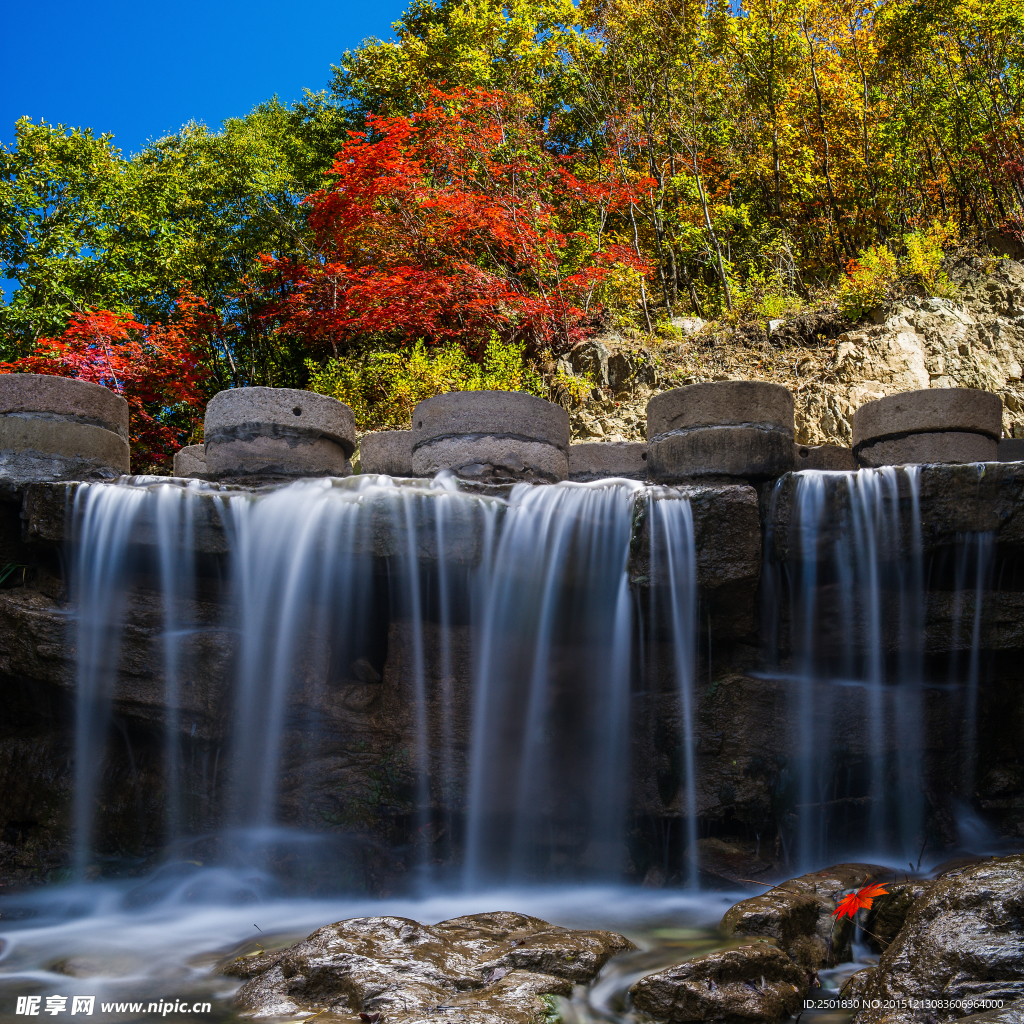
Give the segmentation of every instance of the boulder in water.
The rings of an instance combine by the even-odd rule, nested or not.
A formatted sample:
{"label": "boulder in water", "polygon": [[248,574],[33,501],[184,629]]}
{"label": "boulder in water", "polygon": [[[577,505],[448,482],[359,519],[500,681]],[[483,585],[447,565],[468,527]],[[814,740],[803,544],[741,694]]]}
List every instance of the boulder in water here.
{"label": "boulder in water", "polygon": [[1024,998],[1002,1008],[994,1009],[975,1014],[961,1019],[964,1024],[1024,1024]]}
{"label": "boulder in water", "polygon": [[776,1021],[797,1011],[801,997],[809,990],[809,976],[786,953],[767,942],[758,943],[697,957],[639,980],[629,989],[636,1007],[654,1017],[671,1022],[712,1021],[734,1024]]}
{"label": "boulder in water", "polygon": [[844,893],[860,888],[869,880],[877,880],[889,870],[877,865],[850,863],[837,865],[784,882],[763,894],[737,903],[723,917],[720,928],[728,936],[761,936],[775,939],[783,950],[802,967],[815,971],[825,966],[826,956],[831,964],[851,960],[852,925],[845,919],[834,922],[832,916],[838,901]]}
{"label": "boulder in water", "polygon": [[[864,998],[881,1001],[882,1009],[863,1010],[855,1019],[855,1024],[897,1024],[921,1019],[925,1013],[934,1021],[950,1020],[967,1015],[969,1001],[1001,1000],[1005,1003],[1024,999],[1024,855],[1016,855],[956,868],[944,874],[914,902],[899,933],[883,953],[868,982],[860,988]],[[893,1000],[941,1000],[937,1006],[915,1009],[886,1010]]]}
{"label": "boulder in water", "polygon": [[223,969],[226,974],[248,979],[237,994],[236,1004],[245,1016],[256,1017],[326,1011],[325,1019],[356,1013],[379,1014],[390,1023],[421,1021],[426,1015],[446,1008],[459,1014],[462,1021],[496,1024],[532,1024],[545,1009],[540,994],[570,995],[573,984],[590,982],[613,955],[636,947],[622,936],[611,932],[564,929],[527,915],[499,912],[452,919],[430,927],[405,918],[383,917],[353,919],[322,927],[302,942],[282,951],[234,960]]}
{"label": "boulder in water", "polygon": [[887,898],[876,900],[864,919],[864,929],[872,946],[881,951],[888,947],[901,930],[912,907],[935,883],[933,880],[919,879],[889,884]]}

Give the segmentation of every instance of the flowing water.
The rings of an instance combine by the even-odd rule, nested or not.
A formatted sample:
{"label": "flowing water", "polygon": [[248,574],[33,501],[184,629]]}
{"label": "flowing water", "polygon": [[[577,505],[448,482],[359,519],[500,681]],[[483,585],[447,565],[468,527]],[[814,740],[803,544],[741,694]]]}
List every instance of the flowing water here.
{"label": "flowing water", "polygon": [[[78,488],[74,513],[80,705],[75,819],[80,873],[91,864],[104,745],[112,724],[111,689],[126,609],[141,576],[150,580],[160,608],[165,747],[166,843],[180,845],[203,830],[184,808],[194,805],[182,745],[184,689],[203,668],[186,643],[204,629],[233,638],[233,678],[229,735],[207,775],[224,789],[218,827],[257,837],[282,824],[281,807],[303,782],[288,753],[300,742],[312,752],[332,742],[320,719],[339,676],[379,676],[380,646],[399,658],[410,729],[407,746],[394,753],[411,784],[415,835],[425,838],[417,872],[421,886],[453,881],[451,857],[439,868],[429,842],[446,830],[458,832],[457,881],[467,890],[504,881],[620,878],[629,855],[625,845],[630,777],[630,699],[640,618],[627,576],[638,484],[622,481],[540,487],[519,484],[503,497],[465,491],[443,474],[436,481],[397,484],[385,476],[303,482],[257,494],[150,478]],[[650,502],[655,548],[665,560],[665,612],[674,633],[672,669],[682,704],[688,816],[697,827],[692,750],[695,589],[692,520],[686,495],[667,490]],[[214,587],[222,621],[202,624],[196,616],[197,595]],[[215,576],[200,565],[205,536],[220,529]]]}
{"label": "flowing water", "polygon": [[[925,807],[930,765],[925,742],[926,692],[938,686],[956,689],[965,726],[955,740],[963,761],[963,793],[973,793],[983,594],[989,586],[994,545],[990,534],[964,535],[939,559],[923,557],[919,502],[919,467],[911,466],[845,473],[806,471],[797,474],[790,525],[791,556],[784,572],[766,561],[764,596],[768,662],[780,648],[778,607],[787,599],[791,666],[788,672],[776,667],[767,674],[787,680],[794,727],[794,749],[788,777],[791,864],[803,872],[851,851],[838,844],[834,833],[848,834],[850,825],[872,839],[855,852],[890,858],[897,863],[920,862],[926,838]],[[955,568],[952,574],[952,649],[960,655],[945,659],[947,675],[939,680],[926,673],[928,589],[951,586],[928,576],[950,576],[941,563],[952,559]],[[768,526],[770,537],[776,513],[773,503]]]}
{"label": "flowing water", "polygon": [[641,949],[611,963],[591,990],[577,994],[566,1020],[628,1022],[634,1018],[624,1010],[625,991],[638,976],[723,945],[715,926],[737,894],[638,890],[634,887],[588,886],[489,888],[469,893],[449,892],[416,898],[283,898],[272,877],[253,871],[205,869],[175,863],[141,883],[105,882],[46,889],[5,901],[4,947],[0,977],[0,1019],[6,1019],[19,994],[66,995],[96,996],[96,1021],[153,1021],[160,1015],[143,1012],[103,1013],[102,1004],[122,1002],[211,1003],[210,1013],[167,1016],[171,1021],[238,1021],[230,1002],[240,981],[217,973],[217,965],[260,948],[271,950],[297,942],[325,923],[361,916],[394,915],[428,923],[506,907],[569,927],[614,929],[632,939]]}
{"label": "flowing water", "polygon": [[[643,946],[563,1009],[566,1021],[627,1020],[623,995],[634,977],[719,945],[713,926],[738,894],[699,892],[697,858],[674,866],[689,888],[656,892],[618,885],[628,860],[632,694],[658,657],[675,690],[683,846],[693,852],[700,834],[696,733],[698,601],[693,519],[686,492],[613,480],[487,492],[442,475],[433,481],[394,481],[385,477],[308,481],[259,492],[148,478],[78,487],[73,511],[72,622],[78,659],[74,810],[76,881],[5,900],[0,986],[5,994],[63,992],[121,999],[200,998],[213,1002],[213,1019],[230,1020],[233,983],[210,968],[255,945],[285,945],[328,921],[366,914],[401,914],[426,922],[505,906],[567,925],[620,929]],[[927,688],[946,684],[963,698],[963,792],[973,791],[983,640],[983,594],[993,586],[994,542],[988,533],[961,536],[941,564],[922,557],[917,473],[913,467],[845,474],[798,473],[786,570],[765,559],[765,674],[785,681],[793,714],[792,756],[783,773],[783,830],[793,871],[822,866],[837,851],[836,834],[851,822],[878,839],[873,855],[918,860],[926,788],[922,717]],[[329,823],[351,825],[352,800],[325,813],[314,790],[337,759],[364,757],[327,726],[324,709],[342,699],[358,711],[385,686],[398,688],[404,736],[374,776],[367,800],[403,802],[412,872],[406,895],[383,898],[297,896],[269,866],[357,855],[294,827],[294,814],[310,805]],[[164,848],[180,852],[140,880],[85,883],[101,861],[108,749],[129,740],[118,735],[114,682],[127,630],[157,635]],[[954,651],[941,681],[927,670],[926,587],[939,575],[948,581]],[[643,603],[630,583],[631,549],[646,514],[652,585]],[[215,677],[228,710],[227,738],[203,745],[205,695]],[[195,851],[215,849],[214,867]]]}

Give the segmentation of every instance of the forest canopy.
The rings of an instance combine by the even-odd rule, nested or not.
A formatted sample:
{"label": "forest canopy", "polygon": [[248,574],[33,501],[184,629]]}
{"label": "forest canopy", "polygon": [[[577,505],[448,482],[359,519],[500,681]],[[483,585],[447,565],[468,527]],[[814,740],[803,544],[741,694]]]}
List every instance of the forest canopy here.
{"label": "forest canopy", "polygon": [[[885,267],[967,234],[997,230],[1021,237],[1024,202],[1024,6],[1014,0],[753,0],[744,3],[631,0],[414,0],[389,41],[369,40],[324,71],[330,87],[290,105],[273,99],[213,130],[194,122],[128,156],[101,129],[18,121],[14,144],[0,150],[0,257],[11,290],[0,310],[4,368],[91,376],[131,394],[148,424],[147,459],[166,466],[172,446],[201,436],[202,397],[227,386],[305,386],[328,378],[360,393],[359,368],[384,366],[376,355],[459,350],[480,366],[507,350],[528,362],[560,354],[603,321],[650,336],[670,329],[671,317],[777,315],[825,292],[874,287]],[[145,373],[116,375],[113,356],[146,365]],[[109,368],[97,368],[95,354],[110,350]],[[186,386],[153,382],[162,373]]]}

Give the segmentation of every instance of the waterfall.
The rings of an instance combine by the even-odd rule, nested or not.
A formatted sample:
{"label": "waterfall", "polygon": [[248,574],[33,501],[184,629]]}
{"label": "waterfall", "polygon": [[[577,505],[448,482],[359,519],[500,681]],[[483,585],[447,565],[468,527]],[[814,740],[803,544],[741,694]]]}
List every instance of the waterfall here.
{"label": "waterfall", "polygon": [[636,485],[618,480],[594,484],[516,485],[485,576],[474,677],[474,708],[469,773],[465,877],[471,886],[489,877],[533,878],[572,873],[575,868],[606,876],[620,870],[625,858],[623,835],[629,779],[629,711],[632,629],[631,600],[626,574]]}
{"label": "waterfall", "polygon": [[[113,724],[114,681],[121,661],[121,642],[133,596],[137,596],[138,581],[150,575],[157,579],[161,600],[159,633],[162,639],[152,674],[163,679],[164,737],[167,835],[179,833],[183,811],[180,786],[180,689],[183,660],[182,642],[191,631],[182,616],[195,591],[194,517],[198,486],[136,476],[128,485],[80,484],[74,494],[70,533],[73,551],[70,594],[75,612],[72,622],[76,655],[76,719],[73,823],[76,840],[76,869],[81,875],[92,858],[96,805],[102,798],[104,759]],[[137,630],[146,630],[145,612],[130,625]],[[131,747],[127,736],[118,739]]]}
{"label": "waterfall", "polygon": [[[805,871],[839,853],[840,837],[859,836],[862,851],[916,862],[927,839],[926,810],[930,766],[925,741],[926,692],[938,683],[928,672],[926,625],[929,595],[929,561],[924,557],[920,522],[919,467],[905,466],[845,473],[806,471],[797,474],[791,512],[788,575],[791,674],[787,675],[793,727],[793,753],[785,801],[789,823],[790,857],[794,867]],[[952,648],[966,647],[966,674],[955,657],[948,661],[954,684],[963,695],[964,730],[959,734],[966,793],[973,787],[982,594],[991,562],[991,537],[958,538],[953,585],[954,629],[970,635]],[[776,571],[766,581],[767,664],[777,664],[781,628],[769,606],[778,602],[782,584]],[[777,509],[773,500],[768,531],[770,551]],[[963,611],[968,594],[972,597],[969,620]]]}
{"label": "waterfall", "polygon": [[127,543],[145,500],[145,490],[82,484],[76,492],[73,510],[73,539],[75,556],[71,597],[77,611],[74,627],[76,659],[76,688],[75,779],[73,821],[76,843],[75,867],[80,877],[88,865],[92,855],[94,814],[102,779],[101,767],[109,726],[112,684],[118,668],[120,641],[127,595],[130,549]]}
{"label": "waterfall", "polygon": [[[697,854],[698,824],[697,783],[695,759],[696,739],[694,727],[696,626],[697,620],[696,560],[692,512],[688,499],[666,489],[656,493],[657,499],[650,502],[649,513],[651,524],[651,578],[666,583],[666,587],[651,589],[651,620],[654,624],[662,617],[668,628],[672,653],[671,674],[681,709],[681,726],[678,737],[678,751],[682,780],[684,820],[686,829],[687,883],[697,887],[699,864]],[[658,607],[658,593],[665,593],[667,608],[663,610]]]}
{"label": "waterfall", "polygon": [[196,486],[183,487],[165,484],[156,486],[156,525],[160,588],[162,595],[164,646],[165,738],[167,793],[167,834],[174,838],[182,833],[184,812],[181,788],[176,782],[181,774],[180,710],[183,660],[182,642],[190,632],[183,611],[195,596],[194,504],[198,491]]}
{"label": "waterfall", "polygon": [[[352,642],[365,630],[373,583],[368,533],[373,521],[362,512],[368,481],[361,477],[356,486],[334,486],[330,480],[301,483],[257,497],[237,492],[226,499],[222,512],[229,543],[231,592],[240,644],[234,703],[230,823],[242,829],[265,829],[275,824],[279,787],[293,783],[279,774],[287,726],[302,734],[310,724],[286,719],[324,700],[323,689],[334,662],[346,670],[359,656]],[[289,711],[289,699],[298,705]]]}
{"label": "waterfall", "polygon": [[[630,857],[626,844],[631,783],[631,703],[641,625],[627,570],[641,485],[627,481],[513,487],[505,497],[468,488],[443,473],[434,482],[395,482],[386,477],[312,480],[257,492],[144,478],[78,488],[72,533],[79,661],[75,823],[81,870],[96,858],[92,842],[117,712],[116,684],[124,624],[149,644],[162,703],[164,843],[180,845],[209,827],[235,836],[233,849],[278,841],[282,830],[363,829],[362,811],[383,806],[396,830],[412,837],[408,862],[420,884],[438,883],[456,871],[468,887],[498,880],[620,876]],[[679,808],[696,838],[693,701],[695,586],[692,519],[685,494],[667,491],[649,502],[664,604],[680,706],[685,796]],[[209,735],[223,715],[227,732],[206,755],[205,775],[191,774],[198,714]],[[185,640],[205,631],[226,642],[218,675]],[[182,709],[197,680],[207,696],[190,724]],[[199,785],[209,813],[193,813],[188,785]],[[202,621],[199,594],[220,615],[217,622]]]}
{"label": "waterfall", "polygon": [[[964,706],[964,730],[965,746],[962,764],[961,792],[969,799],[975,790],[978,734],[978,708],[981,667],[982,623],[985,592],[991,588],[995,554],[995,540],[992,532],[972,532],[959,537],[953,585],[953,626],[950,680],[954,685],[962,678],[966,691]],[[964,647],[967,653],[965,671],[962,654]]]}

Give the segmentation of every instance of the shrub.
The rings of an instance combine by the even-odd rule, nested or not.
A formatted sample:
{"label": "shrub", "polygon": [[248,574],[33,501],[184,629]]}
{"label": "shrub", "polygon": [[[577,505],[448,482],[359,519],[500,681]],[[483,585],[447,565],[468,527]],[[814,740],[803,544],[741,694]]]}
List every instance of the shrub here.
{"label": "shrub", "polygon": [[936,223],[923,230],[917,230],[903,235],[902,242],[907,255],[899,260],[885,244],[874,245],[863,251],[857,259],[848,261],[847,274],[840,286],[838,299],[842,314],[858,320],[870,309],[888,298],[899,280],[909,278],[915,279],[930,295],[953,299],[957,293],[942,267],[945,247],[956,239],[956,230],[951,222],[947,224]]}
{"label": "shrub", "polygon": [[843,315],[859,320],[870,309],[884,300],[898,276],[898,264],[895,256],[886,245],[874,245],[863,251],[858,259],[847,261],[847,275],[841,283],[839,294],[839,305]]}
{"label": "shrub", "polygon": [[481,361],[476,363],[456,342],[429,351],[421,339],[412,348],[393,352],[376,352],[361,356],[333,359],[321,366],[308,359],[311,390],[337,398],[352,407],[358,430],[403,429],[409,428],[413,409],[420,401],[438,394],[455,391],[482,390],[522,391],[545,396],[546,390],[540,377],[525,361],[523,344],[503,341],[493,333]]}
{"label": "shrub", "polygon": [[931,295],[948,298],[956,296],[955,286],[951,283],[942,267],[945,248],[956,239],[957,233],[953,222],[945,224],[935,223],[923,231],[917,231],[904,235],[903,241],[908,255],[900,266],[904,275],[917,277]]}

